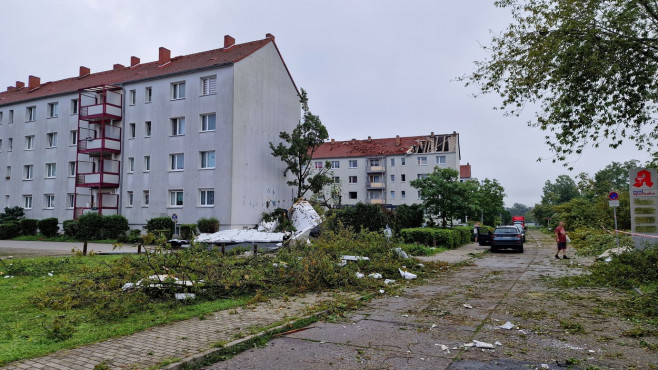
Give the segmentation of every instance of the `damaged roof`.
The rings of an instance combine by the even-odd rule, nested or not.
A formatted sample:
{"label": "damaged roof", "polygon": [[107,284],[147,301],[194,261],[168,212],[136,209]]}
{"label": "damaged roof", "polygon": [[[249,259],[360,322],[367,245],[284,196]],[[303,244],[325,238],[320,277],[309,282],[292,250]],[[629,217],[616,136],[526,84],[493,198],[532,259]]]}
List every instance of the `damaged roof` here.
{"label": "damaged roof", "polygon": [[317,148],[313,156],[314,159],[342,158],[353,157],[383,156],[428,153],[455,152],[458,145],[458,134],[454,131],[452,134],[438,135],[415,136],[374,139],[369,138],[365,140],[332,141],[324,143]]}

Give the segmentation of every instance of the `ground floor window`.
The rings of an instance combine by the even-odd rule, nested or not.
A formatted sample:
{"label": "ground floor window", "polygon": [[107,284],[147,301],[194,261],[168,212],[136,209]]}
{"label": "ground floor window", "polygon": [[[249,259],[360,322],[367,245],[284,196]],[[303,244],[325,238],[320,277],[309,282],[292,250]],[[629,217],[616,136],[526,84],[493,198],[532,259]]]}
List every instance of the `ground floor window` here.
{"label": "ground floor window", "polygon": [[181,190],[172,190],[169,192],[170,198],[170,204],[168,205],[175,207],[183,206],[183,191]]}
{"label": "ground floor window", "polygon": [[203,206],[213,206],[214,204],[214,190],[212,189],[201,189],[200,192],[200,205]]}

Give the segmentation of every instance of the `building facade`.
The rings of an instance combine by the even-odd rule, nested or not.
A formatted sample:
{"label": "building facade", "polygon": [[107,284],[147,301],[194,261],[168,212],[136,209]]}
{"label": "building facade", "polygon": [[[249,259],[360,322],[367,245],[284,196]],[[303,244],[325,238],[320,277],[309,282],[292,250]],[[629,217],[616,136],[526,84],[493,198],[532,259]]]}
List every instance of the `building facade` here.
{"label": "building facade", "polygon": [[418,190],[411,186],[410,181],[429,175],[435,167],[450,168],[460,171],[460,162],[459,133],[453,132],[452,134],[404,137],[397,136],[392,138],[340,141],[332,140],[321,145],[313,155],[313,166],[320,169],[328,160],[331,164],[331,175],[337,188],[340,189],[340,204],[345,205],[354,205],[358,203],[379,204],[394,206],[405,204],[409,205],[422,202]]}
{"label": "building facade", "polygon": [[89,212],[124,215],[133,227],[144,225],[149,218],[177,214],[179,223],[195,223],[200,217],[217,217],[224,228],[239,228],[253,226],[265,210],[292,206],[291,192],[283,176],[284,166],[278,159],[271,156],[268,142],[278,140],[279,131],[291,131],[300,120],[299,93],[276,45],[274,36],[268,34],[265,39],[239,44],[230,36],[225,36],[223,48],[172,58],[169,50],[160,47],[158,61],[144,63],[132,56],[129,66],[115,64],[113,70],[95,73],[82,66],[77,77],[42,84],[38,78],[31,75],[27,87],[22,81],[0,93],[0,169],[3,173],[0,204],[4,206],[23,206],[28,218],[56,217],[61,221]]}

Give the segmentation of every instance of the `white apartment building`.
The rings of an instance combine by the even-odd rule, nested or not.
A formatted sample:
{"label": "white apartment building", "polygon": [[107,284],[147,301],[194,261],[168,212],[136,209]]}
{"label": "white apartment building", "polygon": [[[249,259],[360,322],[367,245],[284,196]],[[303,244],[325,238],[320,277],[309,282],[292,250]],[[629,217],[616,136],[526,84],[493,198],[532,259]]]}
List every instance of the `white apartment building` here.
{"label": "white apartment building", "polygon": [[[335,183],[340,185],[342,205],[354,205],[358,203],[381,204],[392,206],[404,204],[422,203],[418,190],[409,185],[412,180],[426,176],[432,172],[435,167],[454,169],[464,174],[466,169],[461,169],[460,160],[459,133],[436,135],[433,132],[427,136],[400,137],[377,139],[338,141],[332,140],[321,145],[314,154],[313,159],[315,168],[321,168],[327,160],[331,163],[332,168],[330,173]],[[470,177],[470,164],[467,170]]]}
{"label": "white apartment building", "polygon": [[223,48],[172,58],[169,50],[160,47],[158,61],[142,63],[138,57],[132,57],[129,65],[115,64],[112,70],[95,73],[81,66],[77,77],[42,84],[38,77],[30,76],[27,86],[19,81],[0,95],[0,206],[23,206],[28,218],[56,217],[61,221],[89,212],[124,215],[133,227],[144,225],[149,218],[177,214],[179,223],[195,223],[200,217],[217,217],[224,228],[239,228],[256,225],[265,210],[292,206],[291,192],[282,174],[284,169],[282,162],[270,154],[269,141],[277,142],[279,131],[291,131],[300,120],[299,93],[276,45],[274,35],[267,34],[265,39],[239,44],[230,36],[225,36]]}

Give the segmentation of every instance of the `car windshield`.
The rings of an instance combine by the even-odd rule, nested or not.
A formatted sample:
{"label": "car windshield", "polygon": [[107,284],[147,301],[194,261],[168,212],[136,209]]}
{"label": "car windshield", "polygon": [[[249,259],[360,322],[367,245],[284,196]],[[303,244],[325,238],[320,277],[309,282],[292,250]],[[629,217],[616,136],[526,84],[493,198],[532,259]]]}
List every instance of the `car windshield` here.
{"label": "car windshield", "polygon": [[500,229],[496,229],[495,232],[497,234],[518,234],[519,230],[515,228],[498,228]]}

